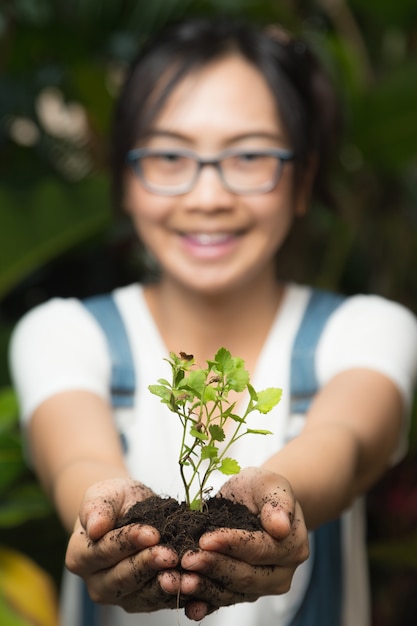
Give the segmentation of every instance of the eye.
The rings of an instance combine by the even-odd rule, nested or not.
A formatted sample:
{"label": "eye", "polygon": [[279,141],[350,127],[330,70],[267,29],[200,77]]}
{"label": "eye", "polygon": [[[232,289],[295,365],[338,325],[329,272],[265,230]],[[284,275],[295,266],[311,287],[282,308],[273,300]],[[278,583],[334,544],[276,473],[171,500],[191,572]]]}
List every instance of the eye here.
{"label": "eye", "polygon": [[155,156],[159,157],[162,160],[167,160],[165,161],[170,162],[174,163],[179,160],[185,157],[177,153],[162,153]]}
{"label": "eye", "polygon": [[182,154],[174,152],[158,152],[149,156],[149,163],[153,165],[153,167],[170,172],[190,167],[190,159]]}
{"label": "eye", "polygon": [[236,155],[236,158],[241,160],[243,162],[247,162],[249,163],[258,160],[262,159],[264,156],[263,154],[247,152]]}
{"label": "eye", "polygon": [[251,171],[255,168],[257,169],[265,164],[266,155],[262,153],[258,152],[241,152],[243,153],[238,153],[232,157],[231,162],[232,167],[239,169],[250,169]]}

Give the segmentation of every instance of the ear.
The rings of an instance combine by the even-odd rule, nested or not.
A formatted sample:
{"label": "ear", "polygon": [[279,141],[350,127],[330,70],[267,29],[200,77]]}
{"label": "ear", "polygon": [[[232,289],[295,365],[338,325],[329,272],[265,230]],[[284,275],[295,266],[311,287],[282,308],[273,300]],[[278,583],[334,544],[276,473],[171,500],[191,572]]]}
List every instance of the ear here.
{"label": "ear", "polygon": [[297,187],[294,191],[294,198],[295,216],[302,217],[307,213],[311,201],[312,191],[318,164],[317,156],[313,154],[308,158],[308,163]]}

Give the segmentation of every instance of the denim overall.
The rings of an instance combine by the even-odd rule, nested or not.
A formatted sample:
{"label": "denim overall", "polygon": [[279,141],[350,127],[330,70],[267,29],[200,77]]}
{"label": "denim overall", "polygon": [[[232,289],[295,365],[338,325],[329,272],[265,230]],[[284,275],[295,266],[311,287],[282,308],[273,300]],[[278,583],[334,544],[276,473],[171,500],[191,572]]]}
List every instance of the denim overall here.
{"label": "denim overall", "polygon": [[[338,518],[321,526],[310,534],[311,547],[312,571],[305,595],[294,617],[286,626],[341,626],[342,582],[341,524]],[[315,351],[321,334],[329,316],[343,301],[343,297],[318,289],[312,291],[292,349],[290,386],[291,398],[291,414],[305,414],[318,388],[315,370]],[[106,336],[112,363],[111,384],[111,399],[114,408],[128,408],[134,406],[135,387],[135,371],[128,338],[120,313],[112,296],[107,294],[84,299],[83,304],[101,326]],[[100,626],[100,607],[90,600],[84,584],[82,582],[82,598],[80,626]]]}

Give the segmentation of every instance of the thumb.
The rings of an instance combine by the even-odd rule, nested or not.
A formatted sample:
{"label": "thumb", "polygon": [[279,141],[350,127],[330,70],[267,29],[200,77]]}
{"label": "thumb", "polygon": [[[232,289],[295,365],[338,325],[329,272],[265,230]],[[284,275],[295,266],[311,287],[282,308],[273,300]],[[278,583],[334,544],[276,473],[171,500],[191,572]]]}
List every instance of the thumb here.
{"label": "thumb", "polygon": [[117,518],[120,516],[121,508],[124,499],[120,492],[106,481],[95,484],[87,490],[80,508],[79,516],[80,522],[91,540],[96,541],[107,532],[114,528]]}
{"label": "thumb", "polygon": [[129,508],[137,502],[145,499],[153,494],[152,490],[141,483],[129,478],[114,478],[93,484],[87,491],[84,497],[80,510],[79,516],[80,522],[86,532],[89,539],[95,541],[111,530],[115,528],[117,521],[126,513]]}
{"label": "thumb", "polygon": [[288,481],[283,477],[271,471],[258,469],[254,471],[252,475],[252,490],[254,502],[259,514],[263,528],[272,536],[277,539],[282,539],[286,537],[290,534],[295,512],[296,502],[292,489]]}

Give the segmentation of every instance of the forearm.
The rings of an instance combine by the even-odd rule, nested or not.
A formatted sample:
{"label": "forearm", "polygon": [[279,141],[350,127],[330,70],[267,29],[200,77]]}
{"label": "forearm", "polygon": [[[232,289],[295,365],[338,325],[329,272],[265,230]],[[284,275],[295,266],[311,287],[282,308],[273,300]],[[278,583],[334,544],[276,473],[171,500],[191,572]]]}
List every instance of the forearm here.
{"label": "forearm", "polygon": [[66,528],[71,531],[78,514],[81,502],[87,488],[99,481],[115,478],[128,477],[119,436],[114,427],[113,418],[110,409],[103,399],[89,392],[73,391],[60,393],[46,400],[34,413],[29,425],[29,441],[34,467],[41,483],[47,494],[51,497]]}
{"label": "forearm", "polygon": [[50,484],[49,492],[62,522],[66,529],[70,532],[72,531],[78,514],[83,497],[87,489],[92,485],[103,480],[117,478],[129,478],[127,470],[123,465],[85,458],[81,459],[75,459],[62,468],[53,478]]}
{"label": "forearm", "polygon": [[350,505],[360,489],[360,458],[358,446],[354,436],[346,427],[336,424],[328,425],[301,433],[267,461],[263,467],[287,478],[291,485],[303,511],[307,527],[311,529],[337,516]]}
{"label": "forearm", "polygon": [[365,492],[380,478],[389,465],[389,461],[396,448],[401,431],[403,415],[402,397],[394,384],[384,376],[370,370],[361,369],[344,372],[334,377],[316,397],[306,417],[302,432],[266,462],[264,467],[285,477],[290,483],[303,510],[308,528],[312,528],[338,516],[348,507],[356,497]]}

